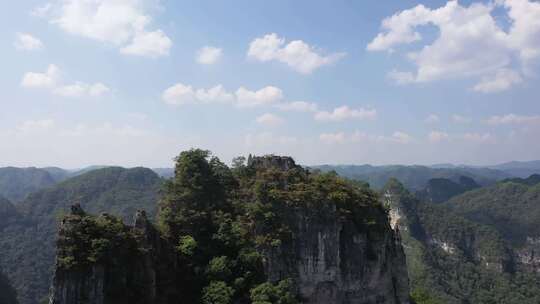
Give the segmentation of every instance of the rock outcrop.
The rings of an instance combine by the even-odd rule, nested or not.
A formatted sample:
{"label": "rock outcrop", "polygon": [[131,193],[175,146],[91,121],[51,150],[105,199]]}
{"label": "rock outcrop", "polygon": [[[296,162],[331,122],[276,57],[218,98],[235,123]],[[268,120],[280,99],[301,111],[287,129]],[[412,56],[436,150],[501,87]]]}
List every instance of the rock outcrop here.
{"label": "rock outcrop", "polygon": [[[314,204],[309,203],[280,201],[274,215],[285,229],[287,237],[262,244],[257,249],[263,258],[264,276],[267,282],[277,283],[283,280],[290,280],[299,303],[320,304],[409,304],[409,286],[405,257],[398,232],[391,229],[386,210],[376,202],[376,196],[369,196],[352,207],[336,205],[320,198],[314,199]],[[183,288],[187,271],[183,264],[190,262],[179,253],[178,243],[171,243],[171,237],[165,235],[148,220],[144,211],[137,211],[133,226],[127,226],[106,214],[95,217],[87,215],[78,205],[62,222],[59,230],[58,251],[54,281],[51,289],[50,304],[73,304],[77,303],[98,304],[148,304],[191,303]],[[298,170],[300,177],[309,174],[288,157],[269,156],[265,157],[250,157],[248,166],[255,170]],[[249,225],[253,239],[268,237],[271,233],[264,224],[256,221]],[[285,194],[289,186],[295,187],[293,179],[291,183],[283,186]],[[106,244],[106,251],[101,251],[100,243]],[[237,303],[250,303],[249,299],[245,299]]]}
{"label": "rock outcrop", "polygon": [[352,221],[340,219],[336,207],[330,207],[324,210],[303,209],[291,214],[289,218],[294,236],[292,240],[265,252],[267,257],[266,272],[270,281],[277,281],[287,278],[293,278],[297,286],[297,291],[303,303],[321,304],[334,303],[408,303],[409,291],[406,263],[398,232],[392,231],[389,225],[381,226],[358,225]]}

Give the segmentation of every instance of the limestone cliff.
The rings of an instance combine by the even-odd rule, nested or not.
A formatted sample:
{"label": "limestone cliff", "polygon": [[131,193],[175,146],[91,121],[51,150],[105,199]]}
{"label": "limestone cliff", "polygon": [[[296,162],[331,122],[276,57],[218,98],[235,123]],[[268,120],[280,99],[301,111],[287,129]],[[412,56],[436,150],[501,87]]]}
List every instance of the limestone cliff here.
{"label": "limestone cliff", "polygon": [[[202,303],[253,303],[254,290],[246,284],[276,283],[290,279],[294,299],[280,303],[341,304],[409,304],[409,290],[406,263],[398,232],[391,229],[386,210],[378,203],[375,195],[367,189],[359,190],[334,176],[313,177],[288,157],[250,157],[247,167],[239,169],[243,177],[237,177],[237,186],[232,193],[237,201],[234,205],[222,207],[223,203],[197,213],[197,220],[218,208],[224,208],[213,216],[221,221],[212,235],[212,221],[208,226],[196,225],[194,229],[202,232],[189,230],[194,245],[183,242],[187,230],[181,227],[163,228],[168,222],[162,221],[158,230],[146,217],[143,211],[137,211],[134,226],[128,226],[108,215],[89,216],[76,205],[60,225],[56,269],[50,297],[50,304],[66,304],[85,303],[89,304],[128,303],[142,304],[195,303],[195,298],[202,297]],[[234,271],[228,270],[217,274],[222,285],[212,283],[208,286],[223,286],[218,291],[220,299],[208,295],[209,287],[195,291],[187,286],[199,284],[205,276],[210,276],[220,263],[216,262],[234,259],[230,244],[233,240],[229,237],[221,244],[233,217],[239,219],[230,227],[245,232],[243,246],[252,246],[258,254],[247,254],[249,248],[240,249],[240,254],[253,260],[261,256],[261,275],[252,273],[239,278],[229,278]],[[204,258],[205,250],[218,251],[223,248],[217,259]],[[321,189],[337,181],[341,189],[335,190]],[[232,216],[223,214],[232,208],[240,210]],[[239,259],[229,267],[244,268]],[[162,207],[162,212],[181,212],[172,208]],[[202,244],[204,235],[210,235],[210,244]],[[188,215],[179,213],[171,219],[184,218]],[[183,231],[180,240],[175,234],[176,229]],[[265,303],[278,303],[268,296]],[[256,190],[255,197],[245,184]],[[188,293],[194,293],[207,293],[201,296]],[[227,179],[227,185],[235,184]],[[196,263],[209,266],[199,267]]]}

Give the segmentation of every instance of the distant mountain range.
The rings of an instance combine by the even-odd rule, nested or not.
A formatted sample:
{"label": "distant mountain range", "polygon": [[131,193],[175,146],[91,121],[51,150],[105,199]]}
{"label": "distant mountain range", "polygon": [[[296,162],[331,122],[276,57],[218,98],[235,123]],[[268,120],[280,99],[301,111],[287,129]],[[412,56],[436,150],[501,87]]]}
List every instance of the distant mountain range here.
{"label": "distant mountain range", "polygon": [[[540,217],[540,174],[519,178],[526,172],[540,173],[540,161],[528,162],[513,162],[487,167],[455,166],[446,164],[430,166],[374,166],[368,165],[316,166],[310,170],[334,171],[346,177],[367,182],[374,188],[381,190],[384,196],[387,181],[397,178],[407,190],[398,190],[393,203],[408,220],[401,225],[412,234],[405,237],[414,286],[434,290],[434,297],[448,301],[440,303],[457,303],[468,296],[480,296],[473,288],[485,291],[487,287],[470,285],[476,272],[487,285],[499,283],[512,290],[518,284],[533,286],[529,278],[530,269],[540,269],[540,261],[534,253],[540,251],[540,230],[536,227]],[[116,167],[95,166],[79,170],[66,170],[54,167],[42,168],[0,168],[0,282],[0,303],[11,303],[1,295],[13,293],[5,277],[18,292],[20,304],[34,304],[42,301],[48,290],[54,259],[54,242],[57,220],[74,203],[79,203],[89,212],[96,214],[104,212],[120,216],[129,223],[135,209],[146,209],[151,216],[155,213],[160,189],[166,179],[174,175],[174,168],[160,168],[156,169],[138,168],[127,169]],[[526,269],[527,278],[517,278],[503,270],[504,278],[496,282],[490,281],[494,266]],[[526,302],[522,292],[508,294],[517,296],[516,303],[533,303],[540,295],[535,288],[533,302]],[[451,268],[461,269],[463,275],[450,273]],[[486,254],[494,255],[484,261]],[[475,303],[489,303],[480,300]],[[499,287],[498,294],[504,293]]]}

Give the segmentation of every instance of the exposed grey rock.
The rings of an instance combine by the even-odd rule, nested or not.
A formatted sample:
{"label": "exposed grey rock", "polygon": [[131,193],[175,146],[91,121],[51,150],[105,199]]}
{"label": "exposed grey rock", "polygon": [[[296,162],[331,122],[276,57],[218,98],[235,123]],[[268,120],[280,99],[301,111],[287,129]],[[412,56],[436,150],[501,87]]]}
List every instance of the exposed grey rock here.
{"label": "exposed grey rock", "polygon": [[266,251],[266,272],[270,281],[277,281],[288,278],[293,278],[303,303],[318,304],[351,304],[356,303],[368,304],[375,303],[388,304],[409,303],[409,285],[405,257],[399,237],[399,232],[394,232],[387,223],[382,230],[370,229],[362,230],[350,220],[341,220],[334,206],[321,211],[315,211],[307,208],[290,215],[289,223],[296,223],[292,226],[294,238],[289,242],[285,242],[278,247],[269,247]]}

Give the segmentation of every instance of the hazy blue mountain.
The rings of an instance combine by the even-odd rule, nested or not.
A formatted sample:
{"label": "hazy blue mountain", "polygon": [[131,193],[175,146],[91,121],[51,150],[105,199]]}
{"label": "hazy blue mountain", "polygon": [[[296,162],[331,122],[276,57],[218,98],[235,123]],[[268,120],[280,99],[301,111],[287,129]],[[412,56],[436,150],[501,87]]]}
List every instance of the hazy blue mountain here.
{"label": "hazy blue mountain", "polygon": [[4,168],[0,168],[0,195],[10,200],[11,202],[16,203],[21,201],[29,194],[38,190],[55,185],[57,182],[53,176],[46,170],[32,167],[28,168],[2,167]]}
{"label": "hazy blue mountain", "polygon": [[318,169],[324,171],[335,171],[339,174],[348,178],[365,181],[369,183],[373,188],[378,189],[382,188],[391,178],[397,178],[408,190],[417,191],[425,188],[429,180],[436,178],[443,178],[458,182],[462,176],[468,177],[474,179],[479,185],[488,185],[512,176],[496,169],[482,168],[459,167],[453,168],[435,168],[424,166],[406,166],[400,165],[382,166],[360,165],[341,165],[335,166],[331,165],[313,166],[312,169]]}
{"label": "hazy blue mountain", "polygon": [[161,177],[168,179],[173,177],[174,175],[174,168],[153,168],[152,170]]}
{"label": "hazy blue mountain", "polygon": [[490,166],[490,168],[500,170],[508,173],[513,176],[518,177],[525,178],[533,174],[540,174],[540,160],[533,161],[522,161],[524,162],[515,161],[501,164],[493,166]]}

